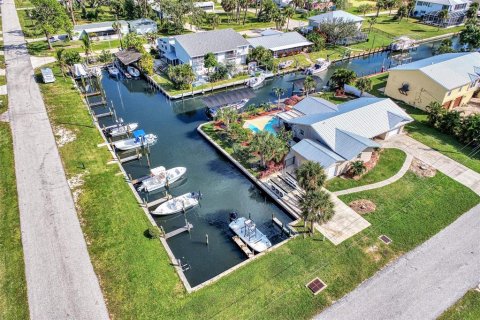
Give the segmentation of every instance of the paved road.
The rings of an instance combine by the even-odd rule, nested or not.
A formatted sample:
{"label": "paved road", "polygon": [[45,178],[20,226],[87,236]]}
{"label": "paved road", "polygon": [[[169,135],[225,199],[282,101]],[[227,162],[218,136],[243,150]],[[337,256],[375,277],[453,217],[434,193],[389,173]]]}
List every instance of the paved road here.
{"label": "paved road", "polygon": [[2,6],[3,28],[11,123],[12,128],[23,247],[24,251],[28,298],[31,319],[108,319],[108,314],[99,284],[90,261],[85,241],[83,237],[70,190],[67,183],[55,141],[38,86],[34,80],[32,67],[18,19],[13,0],[5,0]]}
{"label": "paved road", "polygon": [[399,319],[418,320],[434,319],[463,296],[467,290],[476,286],[480,280],[480,204],[463,215],[448,227],[417,248],[403,256],[394,263],[363,283],[359,287],[314,318],[318,320],[334,319],[341,320],[368,320],[384,319],[395,320]]}

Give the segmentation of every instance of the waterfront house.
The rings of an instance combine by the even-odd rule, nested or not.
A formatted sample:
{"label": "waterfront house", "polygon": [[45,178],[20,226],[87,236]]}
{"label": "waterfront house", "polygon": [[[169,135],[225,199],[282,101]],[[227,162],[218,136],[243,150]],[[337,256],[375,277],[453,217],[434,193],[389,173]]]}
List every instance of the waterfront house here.
{"label": "waterfront house", "polygon": [[[73,28],[73,35],[72,40],[79,40],[82,36],[87,35],[92,39],[96,38],[101,40],[112,39],[118,39],[118,31],[114,30],[113,25],[115,21],[106,21],[108,22],[89,23],[91,24],[75,25]],[[121,25],[120,32],[124,35],[129,33],[129,26],[127,22],[123,20],[116,21]]]}
{"label": "waterfront house", "polygon": [[341,10],[332,11],[318,15],[310,17],[309,19],[309,27],[314,29],[323,23],[338,21],[341,21],[347,23],[351,23],[356,25],[358,31],[360,31],[364,20],[363,18]]}
{"label": "waterfront house", "polygon": [[253,48],[261,46],[272,51],[274,57],[281,57],[300,53],[308,50],[313,44],[300,34],[297,32],[288,32],[284,33],[278,33],[266,35],[259,37],[247,39],[247,40]]}
{"label": "waterfront house", "polygon": [[[325,10],[330,10],[335,7],[335,5],[332,1],[326,0],[312,0],[314,1],[306,2],[304,3],[303,8],[307,10],[318,10],[320,11]],[[274,1],[279,7],[283,8],[292,5],[293,0],[274,0]],[[299,7],[298,9],[302,10],[303,9]]]}
{"label": "waterfront house", "polygon": [[157,40],[157,46],[161,54],[161,58],[168,64],[190,64],[197,75],[203,75],[208,71],[204,66],[204,56],[208,53],[213,53],[219,63],[225,64],[229,63],[235,65],[237,68],[245,65],[249,47],[249,43],[243,36],[231,29],[225,29],[221,30],[217,30],[187,34],[170,37],[164,37]]}
{"label": "waterfront house", "polygon": [[316,161],[322,165],[329,179],[339,175],[348,170],[350,162],[359,160],[366,162],[370,161],[373,153],[380,146],[374,139],[384,140],[401,133],[405,125],[413,120],[408,114],[390,99],[386,98],[377,98],[363,97],[337,105],[318,98],[306,98],[292,109],[278,115],[285,126],[293,131],[295,141],[299,141],[292,148],[285,161],[286,170],[293,170],[305,161]]}
{"label": "waterfront house", "polygon": [[389,70],[389,76],[385,90],[385,94],[392,98],[403,101],[408,104],[424,110],[433,101],[439,102],[445,109],[451,109],[467,104],[478,87],[480,80],[480,53],[476,52],[470,52],[468,53],[449,53],[435,56],[395,67]]}
{"label": "waterfront house", "polygon": [[[421,18],[424,23],[445,27],[458,25],[463,23],[466,18],[466,12],[468,9],[471,0],[416,0],[414,8],[411,14],[415,17]],[[443,10],[448,10],[448,17],[445,19],[439,19],[439,13]]]}
{"label": "waterfront house", "polygon": [[150,19],[143,18],[141,19],[131,21],[127,22],[129,23],[130,32],[133,32],[139,35],[144,35],[148,33],[156,33],[157,31],[157,26],[156,22]]}
{"label": "waterfront house", "polygon": [[202,2],[195,2],[193,3],[194,7],[199,8],[208,13],[214,13],[215,11],[215,3],[212,1],[206,1]]}

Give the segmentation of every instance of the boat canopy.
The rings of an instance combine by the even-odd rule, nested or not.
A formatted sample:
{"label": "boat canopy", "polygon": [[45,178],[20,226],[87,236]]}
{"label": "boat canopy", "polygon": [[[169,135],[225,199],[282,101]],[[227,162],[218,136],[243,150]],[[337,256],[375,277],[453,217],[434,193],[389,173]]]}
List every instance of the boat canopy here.
{"label": "boat canopy", "polygon": [[145,134],[144,130],[140,129],[138,130],[133,131],[133,137],[134,137],[136,142],[138,141],[145,136]]}
{"label": "boat canopy", "polygon": [[251,88],[244,88],[236,90],[223,92],[205,97],[201,100],[210,108],[215,108],[224,106],[236,103],[241,101],[245,99],[250,99],[256,96],[254,92]]}

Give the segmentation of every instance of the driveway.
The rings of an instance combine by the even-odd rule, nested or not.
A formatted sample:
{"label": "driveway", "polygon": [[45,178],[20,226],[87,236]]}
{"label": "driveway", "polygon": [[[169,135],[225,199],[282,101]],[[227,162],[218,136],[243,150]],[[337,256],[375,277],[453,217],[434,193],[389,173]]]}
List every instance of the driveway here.
{"label": "driveway", "polygon": [[7,68],[7,86],[10,106],[9,113],[13,139],[21,228],[21,235],[24,255],[28,302],[31,319],[108,319],[108,314],[101,290],[90,260],[71,194],[45,107],[38,85],[35,81],[32,66],[13,0],[5,0],[2,9],[5,56]]}

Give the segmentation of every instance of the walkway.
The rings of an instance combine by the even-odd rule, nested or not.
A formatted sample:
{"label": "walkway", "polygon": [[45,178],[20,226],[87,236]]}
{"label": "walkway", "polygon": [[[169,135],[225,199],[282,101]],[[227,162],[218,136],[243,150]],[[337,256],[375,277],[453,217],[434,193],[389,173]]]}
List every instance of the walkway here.
{"label": "walkway", "polygon": [[5,55],[6,61],[11,125],[13,136],[16,175],[19,203],[22,242],[24,254],[28,299],[31,319],[108,319],[108,313],[97,278],[94,272],[80,226],[72,197],[39,88],[34,79],[32,67],[13,0],[5,0],[2,6]]}
{"label": "walkway", "polygon": [[394,263],[381,271],[313,319],[320,320],[332,319],[339,320],[388,319],[392,320],[407,319],[434,319],[463,296],[465,292],[478,284],[480,277],[480,204],[463,215],[446,228],[420,246],[400,258]]}
{"label": "walkway", "polygon": [[385,180],[375,183],[367,185],[357,187],[333,192],[334,195],[339,196],[347,194],[370,190],[380,188],[388,185],[397,181],[402,178],[409,169],[412,161],[414,157],[410,154],[408,152],[405,161],[400,170],[393,176]]}
{"label": "walkway", "polygon": [[480,195],[480,174],[455,161],[425,145],[406,135],[397,135],[383,142],[383,147],[389,147],[398,148],[442,172],[444,174],[474,191],[476,193]]}

